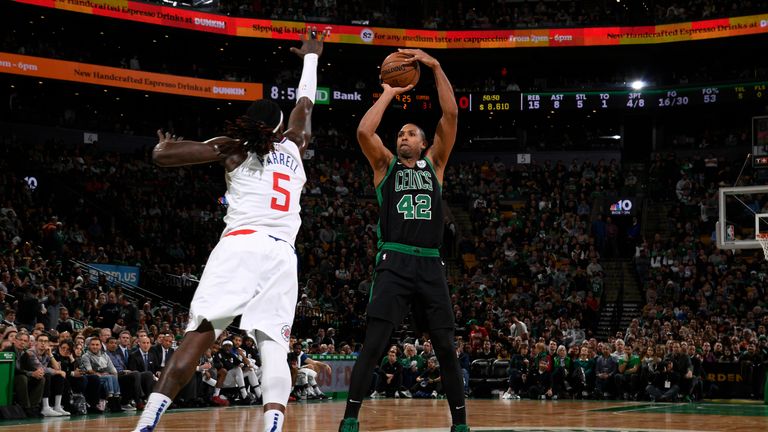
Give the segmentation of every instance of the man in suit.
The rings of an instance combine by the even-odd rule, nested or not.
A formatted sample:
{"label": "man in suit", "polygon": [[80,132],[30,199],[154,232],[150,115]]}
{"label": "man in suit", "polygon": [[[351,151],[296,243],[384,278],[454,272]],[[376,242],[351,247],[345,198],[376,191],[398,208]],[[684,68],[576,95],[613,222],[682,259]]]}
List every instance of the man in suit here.
{"label": "man in suit", "polygon": [[14,386],[14,392],[15,400],[24,410],[28,417],[36,417],[40,411],[39,408],[43,395],[45,382],[45,371],[42,367],[34,368],[28,358],[26,352],[29,348],[30,338],[26,332],[17,332],[12,346],[6,348],[4,351],[15,353],[16,359],[16,366]]}
{"label": "man in suit", "polygon": [[139,373],[143,394],[148,395],[152,393],[153,387],[160,370],[160,363],[155,354],[151,349],[151,342],[149,338],[142,335],[139,339],[139,349],[129,355],[128,365],[128,369]]}
{"label": "man in suit", "polygon": [[131,333],[126,330],[119,333],[118,346],[118,353],[121,357],[123,361],[126,366],[128,365],[129,358],[131,354],[137,350],[137,346],[131,346]]}
{"label": "man in suit", "polygon": [[158,338],[157,343],[151,349],[154,353],[158,361],[159,370],[162,370],[169,361],[171,356],[175,350],[172,347],[173,340],[173,336],[169,333],[162,333]]}
{"label": "man in suit", "polygon": [[117,338],[109,337],[107,343],[107,354],[118,372],[118,382],[122,391],[123,400],[127,403],[122,404],[123,409],[129,411],[134,411],[143,404],[144,396],[140,381],[140,374],[136,371],[128,369],[118,346]]}

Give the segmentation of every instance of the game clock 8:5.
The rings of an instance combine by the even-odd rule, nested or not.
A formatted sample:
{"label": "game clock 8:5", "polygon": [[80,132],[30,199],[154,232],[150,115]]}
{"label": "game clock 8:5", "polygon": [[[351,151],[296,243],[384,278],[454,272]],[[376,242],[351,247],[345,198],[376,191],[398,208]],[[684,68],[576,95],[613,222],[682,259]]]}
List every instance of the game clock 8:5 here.
{"label": "game clock 8:5", "polygon": [[296,89],[292,87],[282,88],[276,85],[270,87],[269,98],[273,100],[295,100],[296,96]]}

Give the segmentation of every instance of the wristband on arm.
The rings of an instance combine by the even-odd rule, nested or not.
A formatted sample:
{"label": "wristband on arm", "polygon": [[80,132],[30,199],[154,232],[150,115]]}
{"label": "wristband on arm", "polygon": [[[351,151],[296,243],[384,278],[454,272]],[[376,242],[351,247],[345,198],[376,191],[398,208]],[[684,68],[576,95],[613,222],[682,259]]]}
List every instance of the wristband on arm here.
{"label": "wristband on arm", "polygon": [[304,64],[297,92],[297,102],[302,97],[308,97],[314,105],[317,85],[317,78],[316,73],[318,61],[318,54],[306,54],[304,57]]}

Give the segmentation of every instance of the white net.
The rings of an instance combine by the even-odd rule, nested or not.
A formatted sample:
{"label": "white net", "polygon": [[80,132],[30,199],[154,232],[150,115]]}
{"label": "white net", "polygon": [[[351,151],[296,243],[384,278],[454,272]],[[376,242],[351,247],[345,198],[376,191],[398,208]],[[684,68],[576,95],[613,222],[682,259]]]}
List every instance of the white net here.
{"label": "white net", "polygon": [[765,256],[766,261],[768,261],[768,233],[758,233],[755,238],[760,244],[764,253],[764,258]]}

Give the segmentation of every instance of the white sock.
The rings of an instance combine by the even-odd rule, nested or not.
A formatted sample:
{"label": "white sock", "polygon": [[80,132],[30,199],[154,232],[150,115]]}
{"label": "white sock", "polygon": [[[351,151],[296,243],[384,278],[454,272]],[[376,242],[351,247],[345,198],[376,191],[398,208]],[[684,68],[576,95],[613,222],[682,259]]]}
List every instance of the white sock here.
{"label": "white sock", "polygon": [[137,431],[146,426],[153,428],[156,426],[163,414],[172,403],[171,399],[161,393],[153,392],[150,396],[136,428]]}
{"label": "white sock", "polygon": [[243,387],[241,387],[240,390],[241,397],[246,398],[248,394],[245,388]]}
{"label": "white sock", "polygon": [[42,400],[42,408],[44,409],[46,408],[50,409],[49,400],[49,398],[47,397],[43,397]]}
{"label": "white sock", "polygon": [[264,413],[264,432],[282,432],[282,428],[284,420],[284,415],[281,411],[277,410],[269,410]]}
{"label": "white sock", "polygon": [[204,380],[202,381],[212,387],[215,387],[217,383],[217,381],[211,378]]}
{"label": "white sock", "polygon": [[253,390],[254,393],[257,398],[261,398],[262,396],[262,391],[260,386],[255,386]]}
{"label": "white sock", "polygon": [[220,395],[221,389],[221,388],[216,387],[218,388],[215,388],[213,397],[216,397]]}
{"label": "white sock", "polygon": [[62,408],[61,402],[62,400],[62,395],[55,395],[55,408],[58,409]]}

